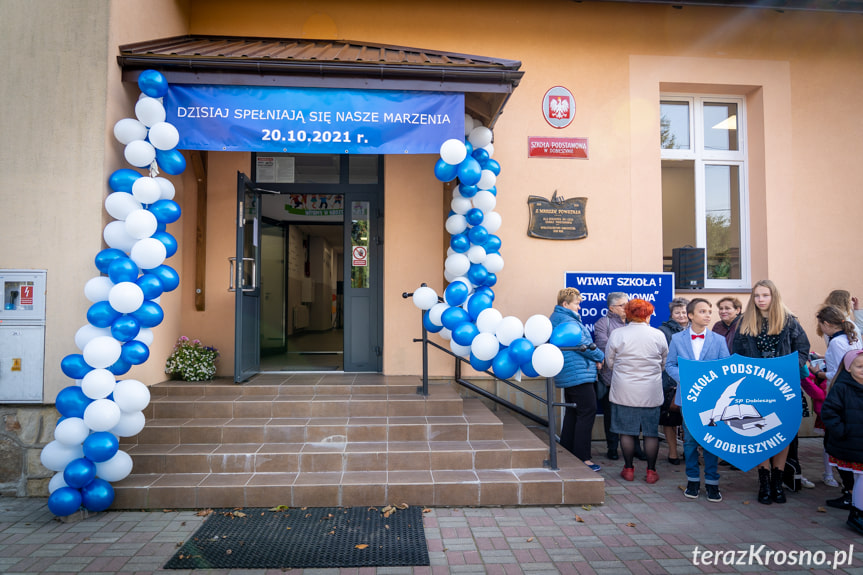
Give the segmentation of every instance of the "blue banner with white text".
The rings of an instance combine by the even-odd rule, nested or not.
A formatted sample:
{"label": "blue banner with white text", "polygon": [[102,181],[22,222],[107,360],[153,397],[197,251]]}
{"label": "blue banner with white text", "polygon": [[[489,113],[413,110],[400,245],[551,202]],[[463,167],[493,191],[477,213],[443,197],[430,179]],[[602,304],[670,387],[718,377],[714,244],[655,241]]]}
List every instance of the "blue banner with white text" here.
{"label": "blue banner with white text", "polygon": [[168,115],[166,121],[174,125],[182,136],[177,149],[232,151],[339,154],[438,154],[442,143],[451,138],[464,139],[464,94],[458,93],[271,87],[209,85],[172,85],[164,101]]}
{"label": "blue banner with white text", "polygon": [[637,298],[648,301],[654,305],[654,314],[649,321],[651,326],[658,327],[670,317],[668,305],[674,296],[673,273],[620,273],[598,272],[565,272],[565,287],[573,287],[579,290],[583,298],[580,308],[580,314],[582,321],[592,333],[595,322],[608,313],[607,302],[607,295],[612,292],[624,292],[630,299]]}

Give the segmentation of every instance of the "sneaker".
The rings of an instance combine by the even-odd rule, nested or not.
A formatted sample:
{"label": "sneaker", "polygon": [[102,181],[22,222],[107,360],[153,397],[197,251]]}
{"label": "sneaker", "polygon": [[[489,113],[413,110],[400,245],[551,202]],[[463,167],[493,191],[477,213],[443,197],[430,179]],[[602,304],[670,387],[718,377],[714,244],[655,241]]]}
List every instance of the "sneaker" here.
{"label": "sneaker", "polygon": [[705,484],[705,486],[707,493],[707,497],[708,501],[714,502],[718,502],[722,501],[722,496],[720,491],[718,485]]}
{"label": "sneaker", "polygon": [[659,481],[659,477],[656,471],[648,469],[646,473],[645,481],[649,484],[653,484]]}
{"label": "sneaker", "polygon": [[815,487],[814,483],[809,480],[806,478],[801,476],[801,483],[802,487],[807,488],[813,488]]}
{"label": "sneaker", "polygon": [[824,473],[822,477],[824,484],[830,487],[838,487],[839,485],[832,473]]}
{"label": "sneaker", "polygon": [[695,481],[688,481],[686,490],[684,492],[685,497],[692,499],[697,499],[699,495],[700,489],[700,483]]}
{"label": "sneaker", "polygon": [[843,491],[843,493],[840,497],[833,499],[827,500],[826,503],[827,506],[843,510],[849,510],[851,507],[851,502],[852,498],[850,492]]}
{"label": "sneaker", "polygon": [[621,476],[624,480],[629,481],[634,481],[634,467],[629,467],[631,468],[624,467],[621,472]]}
{"label": "sneaker", "polygon": [[593,471],[595,472],[599,472],[601,470],[601,466],[599,464],[594,463],[590,464],[584,464]]}

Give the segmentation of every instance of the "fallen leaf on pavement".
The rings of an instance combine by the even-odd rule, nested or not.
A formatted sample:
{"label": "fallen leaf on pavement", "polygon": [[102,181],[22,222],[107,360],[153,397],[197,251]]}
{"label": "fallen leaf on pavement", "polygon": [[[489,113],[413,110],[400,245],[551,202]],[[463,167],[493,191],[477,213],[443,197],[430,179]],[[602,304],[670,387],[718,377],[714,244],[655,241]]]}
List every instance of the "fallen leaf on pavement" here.
{"label": "fallen leaf on pavement", "polygon": [[632,522],[629,522],[625,524],[627,525],[625,526],[630,527],[635,527],[636,525],[636,524]]}
{"label": "fallen leaf on pavement", "polygon": [[817,507],[816,511],[820,513],[826,513],[826,508],[822,506],[818,506],[820,507]]}
{"label": "fallen leaf on pavement", "polygon": [[532,542],[534,541],[534,537],[531,537],[527,539],[527,542]]}
{"label": "fallen leaf on pavement", "polygon": [[357,549],[366,549],[368,546],[368,544],[359,544],[354,547]]}
{"label": "fallen leaf on pavement", "polygon": [[590,505],[582,505],[581,508],[587,511],[588,511],[592,510],[592,506]]}
{"label": "fallen leaf on pavement", "polygon": [[577,515],[575,515],[575,521],[581,523],[585,522],[584,521],[584,519]]}
{"label": "fallen leaf on pavement", "polygon": [[206,509],[198,512],[195,514],[198,516],[204,517],[209,515],[213,513],[213,509]]}

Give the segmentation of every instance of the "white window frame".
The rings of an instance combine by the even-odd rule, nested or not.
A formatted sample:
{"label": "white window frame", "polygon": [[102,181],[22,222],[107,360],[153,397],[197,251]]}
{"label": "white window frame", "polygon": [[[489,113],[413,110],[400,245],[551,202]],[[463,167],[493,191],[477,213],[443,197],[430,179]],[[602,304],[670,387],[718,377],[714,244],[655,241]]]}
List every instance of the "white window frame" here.
{"label": "white window frame", "polygon": [[[745,98],[726,95],[662,93],[659,101],[688,102],[690,114],[690,149],[661,149],[661,160],[690,160],[694,161],[696,224],[696,247],[706,248],[707,236],[705,166],[710,165],[738,165],[739,188],[740,245],[740,279],[708,279],[706,260],[704,270],[705,288],[716,289],[748,289],[751,284],[751,266],[750,245],[747,140]],[[737,121],[738,151],[704,150],[704,122],[703,107],[705,103],[732,103],[737,105]]]}

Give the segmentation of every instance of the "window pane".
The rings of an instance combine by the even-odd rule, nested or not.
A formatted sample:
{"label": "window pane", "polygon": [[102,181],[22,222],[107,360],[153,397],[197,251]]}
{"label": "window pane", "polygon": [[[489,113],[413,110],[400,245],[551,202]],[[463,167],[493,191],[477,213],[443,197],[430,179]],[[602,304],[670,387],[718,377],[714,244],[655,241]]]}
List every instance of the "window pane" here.
{"label": "window pane", "polygon": [[690,160],[682,161],[662,160],[662,218],[664,271],[671,271],[672,249],[689,246],[696,246],[696,225],[694,161]]}
{"label": "window pane", "polygon": [[661,149],[690,149],[690,125],[689,102],[660,101],[660,125]]}
{"label": "window pane", "polygon": [[351,201],[351,212],[352,225],[351,234],[351,288],[369,288],[369,256],[368,252],[369,240],[369,201]]}
{"label": "window pane", "polygon": [[349,155],[349,184],[378,184],[378,155]]}
{"label": "window pane", "polygon": [[739,148],[738,143],[737,116],[737,105],[733,103],[705,103],[703,112],[704,120],[704,144],[705,150],[718,150],[737,151]]}
{"label": "window pane", "polygon": [[741,279],[741,266],[740,255],[741,241],[739,167],[735,165],[706,165],[705,170],[705,200],[707,279]]}

